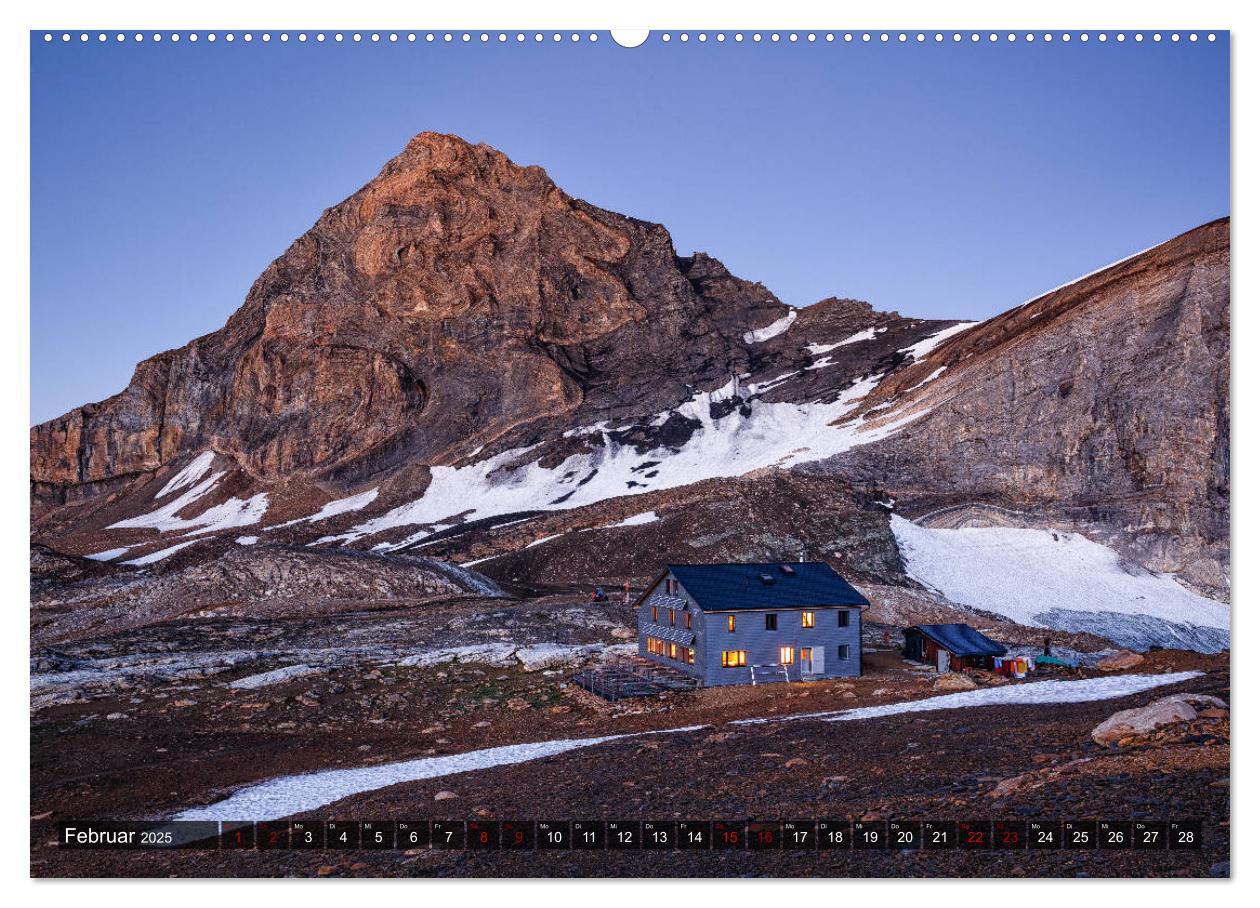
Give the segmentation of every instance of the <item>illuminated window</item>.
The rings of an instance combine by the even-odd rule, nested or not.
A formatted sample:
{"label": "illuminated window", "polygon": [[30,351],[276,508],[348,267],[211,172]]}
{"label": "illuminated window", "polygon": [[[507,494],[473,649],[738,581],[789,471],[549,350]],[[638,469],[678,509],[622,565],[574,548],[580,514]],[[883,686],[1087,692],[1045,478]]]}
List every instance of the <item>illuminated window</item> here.
{"label": "illuminated window", "polygon": [[669,610],[669,622],[670,626],[675,626],[676,610],[672,606]]}
{"label": "illuminated window", "polygon": [[727,623],[728,625],[728,632],[735,633],[736,625],[736,615],[729,615]]}
{"label": "illuminated window", "polygon": [[695,661],[695,652],[694,648],[688,648],[686,652],[687,656],[686,660],[688,664],[694,665]]}
{"label": "illuminated window", "polygon": [[669,645],[669,650],[668,654],[671,659],[678,659],[678,648],[677,644],[671,642]]}
{"label": "illuminated window", "polygon": [[689,611],[684,613],[685,628],[690,629],[692,626],[692,621],[691,614]]}
{"label": "illuminated window", "polygon": [[850,648],[849,644],[841,644],[838,648],[838,657],[842,660],[846,660],[849,658]]}
{"label": "illuminated window", "polygon": [[765,614],[765,629],[769,631],[773,631],[777,630],[777,614],[771,614]]}
{"label": "illuminated window", "polygon": [[813,628],[815,625],[815,613],[812,611],[803,611],[801,617],[802,628]]}
{"label": "illuminated window", "polygon": [[722,651],[722,667],[741,667],[746,665],[746,651]]}
{"label": "illuminated window", "polygon": [[654,605],[651,608],[651,613],[652,621],[655,622],[659,620],[658,615],[658,607]]}
{"label": "illuminated window", "polygon": [[849,627],[849,610],[841,610],[837,613],[838,623],[838,627]]}
{"label": "illuminated window", "polygon": [[779,660],[781,665],[789,665],[793,664],[794,658],[794,649],[790,646],[785,646],[780,648]]}

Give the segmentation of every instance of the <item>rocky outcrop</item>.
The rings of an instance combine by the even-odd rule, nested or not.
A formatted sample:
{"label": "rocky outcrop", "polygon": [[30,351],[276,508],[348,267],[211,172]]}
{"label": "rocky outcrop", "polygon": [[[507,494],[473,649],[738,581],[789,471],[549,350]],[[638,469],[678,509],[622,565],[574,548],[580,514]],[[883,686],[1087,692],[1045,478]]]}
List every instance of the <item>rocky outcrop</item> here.
{"label": "rocky outcrop", "polygon": [[896,413],[921,412],[912,429],[835,457],[825,468],[856,482],[881,483],[913,517],[943,507],[979,502],[1033,512],[1041,520],[1077,527],[1155,571],[1174,573],[1217,599],[1229,597],[1229,220],[1215,221],[951,337],[914,364],[892,375],[864,400],[868,416],[879,420],[882,407],[894,404]]}
{"label": "rocky outcrop", "polygon": [[[408,555],[388,555],[350,550],[327,552],[298,547],[226,544],[210,539],[198,543],[204,550],[194,555],[183,552],[155,564],[153,573],[96,565],[97,571],[32,582],[31,620],[32,638],[40,643],[82,636],[87,632],[116,631],[177,618],[247,614],[312,612],[329,602],[424,601],[503,596],[501,588],[487,577],[444,561]],[[44,547],[32,546],[32,563],[36,570],[49,562]]]}

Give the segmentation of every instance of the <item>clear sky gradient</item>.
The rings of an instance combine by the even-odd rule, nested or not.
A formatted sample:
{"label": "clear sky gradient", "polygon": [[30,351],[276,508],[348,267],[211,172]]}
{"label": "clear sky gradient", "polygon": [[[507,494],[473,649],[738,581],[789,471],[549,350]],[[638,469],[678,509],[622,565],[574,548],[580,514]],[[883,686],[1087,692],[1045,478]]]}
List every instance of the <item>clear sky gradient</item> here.
{"label": "clear sky gradient", "polygon": [[924,317],[985,318],[1075,277],[1229,212],[1229,47],[1223,32],[1215,42],[963,43],[660,43],[658,35],[636,50],[618,47],[603,33],[596,44],[333,43],[96,43],[32,40],[32,421],[39,422],[124,388],[137,361],[222,326],[260,272],[321,214],[370,179],[415,133],[434,129],[493,144],[521,164],[541,164],[564,190],[600,206],[667,225],[681,254],[707,250],[740,276],[763,282],[785,302],[803,306],[832,295],[864,298],[878,307]]}

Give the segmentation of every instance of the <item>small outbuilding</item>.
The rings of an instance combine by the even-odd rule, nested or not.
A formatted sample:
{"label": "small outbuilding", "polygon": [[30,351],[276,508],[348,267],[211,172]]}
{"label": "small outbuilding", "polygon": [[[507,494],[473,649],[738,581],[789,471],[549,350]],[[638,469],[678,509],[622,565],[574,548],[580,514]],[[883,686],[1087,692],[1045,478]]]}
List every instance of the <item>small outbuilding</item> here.
{"label": "small outbuilding", "polygon": [[994,657],[1003,656],[1008,651],[1005,647],[964,623],[922,624],[905,628],[903,632],[905,639],[903,654],[907,659],[931,665],[941,672],[960,671],[966,668],[992,668]]}

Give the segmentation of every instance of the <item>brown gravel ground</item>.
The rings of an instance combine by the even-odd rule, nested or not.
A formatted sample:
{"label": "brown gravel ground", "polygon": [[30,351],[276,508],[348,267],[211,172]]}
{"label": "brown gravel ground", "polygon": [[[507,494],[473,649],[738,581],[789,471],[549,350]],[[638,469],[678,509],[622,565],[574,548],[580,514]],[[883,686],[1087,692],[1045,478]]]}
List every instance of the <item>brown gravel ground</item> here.
{"label": "brown gravel ground", "polygon": [[[852,707],[930,695],[929,683],[889,652],[870,657],[866,676],[856,682],[712,690],[614,706],[518,670],[468,668],[413,677],[324,679],[328,686],[354,681],[360,689],[309,707],[293,702],[294,691],[272,690],[262,710],[217,686],[195,693],[195,707],[158,706],[133,722],[73,724],[73,706],[33,727],[32,875],[41,876],[1194,876],[1227,873],[1229,848],[1229,721],[1207,720],[1122,750],[1106,750],[1089,740],[1089,730],[1108,715],[1174,690],[1206,691],[1228,698],[1228,658],[1165,651],[1149,658],[1142,671],[1205,669],[1206,676],[1173,687],[1118,700],[1050,707],[997,707],[915,714],[849,723],[806,721],[749,726],[724,725],[735,718]],[[369,852],[132,853],[59,850],[51,845],[58,820],[155,816],[218,799],[243,784],[288,772],[383,762],[513,742],[691,725],[713,725],[699,732],[614,742],[538,761],[397,786],[344,800],[318,812],[321,819],[694,819],[891,818],[914,819],[1204,819],[1203,852],[828,852],[812,854],[745,852]],[[386,690],[407,692],[402,704],[365,723],[363,701]],[[514,696],[537,701],[518,712],[498,705]],[[493,706],[467,695],[489,684]],[[438,790],[455,791],[457,798],[435,801]],[[78,710],[110,708],[95,702]]]}

